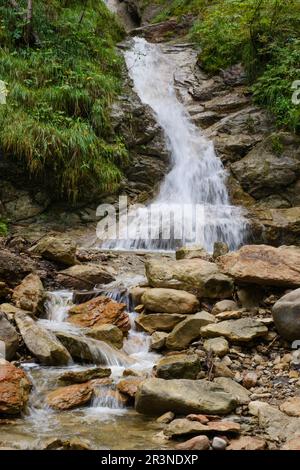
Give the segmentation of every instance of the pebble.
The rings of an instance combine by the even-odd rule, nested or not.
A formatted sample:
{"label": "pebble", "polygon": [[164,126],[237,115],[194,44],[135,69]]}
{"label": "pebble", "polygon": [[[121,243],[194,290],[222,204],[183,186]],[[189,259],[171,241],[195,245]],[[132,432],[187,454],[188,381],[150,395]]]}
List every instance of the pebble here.
{"label": "pebble", "polygon": [[227,446],[227,444],[226,440],[219,437],[214,437],[212,443],[212,448],[215,450],[225,450]]}
{"label": "pebble", "polygon": [[254,372],[248,372],[244,375],[243,379],[242,384],[245,388],[249,389],[256,386],[258,377],[257,378],[257,374]]}

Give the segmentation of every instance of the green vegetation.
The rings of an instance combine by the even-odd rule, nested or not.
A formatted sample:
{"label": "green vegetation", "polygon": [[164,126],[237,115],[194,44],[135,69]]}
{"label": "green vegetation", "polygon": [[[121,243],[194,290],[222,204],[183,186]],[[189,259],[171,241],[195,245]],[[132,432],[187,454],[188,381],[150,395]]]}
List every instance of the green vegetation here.
{"label": "green vegetation", "polygon": [[6,221],[1,218],[0,219],[0,237],[4,237],[7,236],[8,232],[8,227]]}
{"label": "green vegetation", "polygon": [[57,198],[67,198],[74,201],[94,192],[115,190],[121,177],[121,168],[127,158],[127,151],[120,138],[111,136],[108,108],[121,87],[121,59],[116,52],[115,45],[122,37],[123,31],[101,0],[33,0],[33,17],[30,23],[26,17],[27,0],[17,0],[17,8],[12,8],[11,2],[0,0],[0,79],[6,81],[8,90],[7,105],[0,106],[0,144],[2,152],[10,158],[19,160],[28,170],[30,176],[45,184]]}
{"label": "green vegetation", "polygon": [[162,12],[153,21],[160,21],[175,15],[180,18],[183,14],[190,13],[194,14],[196,18],[189,37],[201,47],[200,59],[203,67],[206,71],[212,74],[239,62],[243,63],[248,74],[249,82],[253,87],[254,97],[257,103],[269,109],[277,119],[278,125],[297,132],[300,128],[300,106],[292,103],[292,83],[300,78],[300,0],[171,0],[155,0],[163,6]]}

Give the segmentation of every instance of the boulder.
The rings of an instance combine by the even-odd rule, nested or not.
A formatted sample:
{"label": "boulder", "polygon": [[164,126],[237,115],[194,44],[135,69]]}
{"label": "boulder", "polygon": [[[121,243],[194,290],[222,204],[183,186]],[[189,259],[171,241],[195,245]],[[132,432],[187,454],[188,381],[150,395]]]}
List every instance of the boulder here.
{"label": "boulder", "polygon": [[251,283],[266,286],[291,287],[300,287],[300,248],[289,246],[282,246],[278,248],[266,245],[245,245],[236,252],[232,252],[218,259],[218,264],[223,272],[233,277],[236,282],[247,283]]}
{"label": "boulder", "polygon": [[118,382],[117,386],[117,390],[121,393],[130,397],[130,398],[134,398],[137,392],[139,386],[144,379],[145,378],[139,377],[128,377],[130,378],[123,379]]}
{"label": "boulder", "polygon": [[168,336],[166,340],[166,348],[173,350],[180,350],[184,349],[189,346],[192,341],[200,337],[200,330],[202,326],[208,325],[215,322],[215,317],[204,311],[189,316],[184,320],[175,326],[171,333]]}
{"label": "boulder", "polygon": [[128,314],[125,311],[126,305],[115,301],[107,297],[100,296],[82,304],[72,307],[69,311],[70,316],[68,319],[69,322],[77,326],[90,328],[93,327],[97,327],[101,325],[110,324],[117,326],[121,331],[126,332],[130,329],[130,322]]}
{"label": "boulder", "polygon": [[119,349],[123,348],[123,334],[121,330],[117,326],[110,324],[105,324],[90,328],[84,333],[88,336],[92,338],[106,342],[110,344]]}
{"label": "boulder", "polygon": [[230,311],[234,311],[238,309],[238,307],[237,303],[231,300],[223,300],[218,302],[214,305],[214,306],[211,313],[214,315],[216,315],[223,312]]}
{"label": "boulder", "polygon": [[91,401],[93,394],[93,389],[89,382],[85,383],[77,384],[59,388],[47,394],[47,404],[53,409],[62,411],[67,410],[86,405]]}
{"label": "boulder", "polygon": [[75,265],[68,268],[64,270],[59,272],[57,276],[57,280],[60,284],[66,288],[73,289],[90,289],[99,284],[107,284],[115,280],[113,274],[106,269],[102,267],[95,264],[89,264]]}
{"label": "boulder", "polygon": [[[9,322],[4,314],[0,312],[0,358],[2,353],[4,353],[4,358],[8,360],[13,359],[17,350],[19,346],[19,336],[16,330],[13,325]],[[3,342],[5,347],[5,351],[2,351],[2,346],[1,342]]]}
{"label": "boulder", "polygon": [[282,411],[289,416],[298,417],[300,417],[300,396],[295,396],[297,397],[291,397],[289,398],[280,405],[280,410]]}
{"label": "boulder", "polygon": [[161,288],[154,288],[152,289],[147,289],[142,296],[142,301],[147,311],[154,312],[165,313],[169,313],[188,314],[195,313],[199,308],[199,302],[195,295],[181,290]]}
{"label": "boulder", "polygon": [[272,309],[272,313],[275,325],[278,332],[283,338],[289,341],[298,340],[300,339],[300,288],[298,288],[280,298],[274,305]]}
{"label": "boulder", "polygon": [[152,350],[158,350],[162,349],[165,345],[166,339],[168,335],[168,333],[160,331],[155,331],[151,336],[151,341],[150,346]]}
{"label": "boulder", "polygon": [[216,384],[203,380],[193,380],[181,379],[167,380],[156,378],[150,378],[142,382],[137,393],[135,403],[135,407],[138,412],[150,415],[159,415],[165,412],[170,411],[182,414],[196,413],[219,414],[227,414],[236,408],[236,400],[220,386]]}
{"label": "boulder", "polygon": [[156,373],[157,377],[168,380],[171,379],[196,379],[198,374],[201,369],[201,364],[199,356],[196,354],[175,354],[177,355],[166,356],[161,359],[158,363],[156,367]]}
{"label": "boulder", "polygon": [[53,334],[45,329],[30,317],[24,313],[19,312],[15,314],[15,320],[18,328],[26,346],[33,355],[41,364],[48,365],[67,365],[72,359],[65,347],[61,344]]}
{"label": "boulder", "polygon": [[203,450],[209,450],[210,446],[210,442],[208,437],[204,435],[200,435],[192,438],[182,443],[178,444],[174,447],[178,450],[198,450],[196,451]]}
{"label": "boulder", "polygon": [[226,450],[235,451],[243,451],[241,450],[254,451],[262,450],[266,449],[267,445],[266,441],[264,439],[250,436],[240,436],[239,438],[231,440],[229,445]]}
{"label": "boulder", "polygon": [[165,260],[161,261],[157,260],[151,260],[146,263],[146,273],[148,280],[150,286],[160,288],[182,289],[195,294],[197,297],[222,298],[231,297],[233,289],[233,282],[228,276],[221,273],[217,265],[202,259],[184,259],[179,261]]}
{"label": "boulder", "polygon": [[0,415],[17,415],[24,411],[28,401],[31,384],[26,374],[23,370],[4,360],[0,360]]}
{"label": "boulder", "polygon": [[175,326],[186,318],[186,315],[177,314],[161,313],[156,313],[154,314],[143,314],[138,316],[135,320],[136,324],[146,331],[151,334],[157,330],[165,332],[171,332]]}
{"label": "boulder", "polygon": [[140,305],[142,302],[141,298],[147,288],[146,287],[142,287],[138,286],[130,289],[130,298],[134,306]]}
{"label": "boulder", "polygon": [[36,265],[34,263],[31,259],[24,255],[18,255],[14,253],[7,249],[1,248],[0,253],[0,277],[1,281],[6,281],[10,285],[15,285],[19,283],[26,275],[32,272],[36,269]]}
{"label": "boulder", "polygon": [[67,237],[63,236],[54,236],[50,235],[44,237],[40,240],[29,251],[39,255],[46,260],[56,262],[63,265],[70,266],[76,264],[76,243],[71,239]]}
{"label": "boulder", "polygon": [[111,375],[111,369],[107,368],[98,367],[89,368],[81,371],[72,370],[64,372],[59,378],[59,382],[69,385],[87,382],[94,379],[100,379],[108,377]]}
{"label": "boulder", "polygon": [[31,273],[23,279],[23,280],[14,290],[12,298],[17,308],[33,313],[35,315],[39,315],[43,310],[43,304],[45,296],[45,293],[43,285],[38,275]]}
{"label": "boulder", "polygon": [[203,345],[204,349],[208,352],[212,353],[216,356],[221,357],[225,356],[229,351],[229,346],[228,342],[225,338],[221,337],[216,337],[218,338],[212,338],[205,341]]}
{"label": "boulder", "polygon": [[201,328],[201,336],[210,338],[213,337],[223,336],[229,340],[233,342],[249,342],[259,337],[264,336],[268,333],[268,328],[258,321],[254,319],[250,318],[242,318],[237,320],[228,320],[213,324],[210,324]]}
{"label": "boulder", "polygon": [[198,245],[193,245],[189,246],[190,245],[179,248],[176,252],[176,260],[187,259],[191,259],[198,258],[203,259],[208,261],[210,260],[210,256],[202,246]]}
{"label": "boulder", "polygon": [[214,382],[223,387],[226,392],[233,396],[239,405],[244,405],[249,403],[250,401],[250,392],[245,388],[235,381],[230,378],[226,377],[218,377],[214,379]]}

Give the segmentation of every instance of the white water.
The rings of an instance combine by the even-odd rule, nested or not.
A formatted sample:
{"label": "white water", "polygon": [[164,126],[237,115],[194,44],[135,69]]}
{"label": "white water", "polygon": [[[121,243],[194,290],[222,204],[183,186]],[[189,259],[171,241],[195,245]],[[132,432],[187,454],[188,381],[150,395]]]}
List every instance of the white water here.
{"label": "white water", "polygon": [[[102,247],[121,249],[161,249],[172,250],[178,245],[196,243],[201,245],[211,252],[215,241],[225,241],[232,250],[242,244],[246,227],[246,223],[240,208],[230,205],[226,184],[226,172],[221,161],[216,155],[213,145],[192,122],[182,103],[177,99],[174,87],[174,75],[176,67],[168,55],[164,54],[159,45],[148,43],[145,39],[136,37],[133,42],[131,49],[125,52],[126,63],[136,90],[143,103],[148,104],[156,114],[157,121],[164,130],[171,157],[172,168],[163,181],[156,199],[147,208],[139,208],[134,212],[128,233],[122,235],[122,239],[106,241]],[[168,222],[169,213],[173,206],[175,213]],[[174,224],[177,233],[172,235]],[[166,228],[162,230],[162,222]],[[167,234],[171,229],[171,237]]]}

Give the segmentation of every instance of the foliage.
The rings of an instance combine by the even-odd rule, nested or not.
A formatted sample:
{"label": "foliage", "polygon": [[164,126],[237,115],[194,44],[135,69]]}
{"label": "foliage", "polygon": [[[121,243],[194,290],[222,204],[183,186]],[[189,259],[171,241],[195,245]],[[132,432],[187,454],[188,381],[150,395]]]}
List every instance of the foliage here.
{"label": "foliage", "polygon": [[4,220],[0,217],[0,237],[4,237],[7,236],[8,232],[8,227],[6,221]]}
{"label": "foliage", "polygon": [[[115,18],[101,1],[93,0],[82,1],[76,0],[35,0],[32,27],[38,38],[36,44],[27,44],[24,34],[24,16],[10,6],[8,1],[0,0],[0,78],[7,83],[8,90],[7,105],[0,107],[0,145],[4,154],[25,164],[31,176],[48,185],[56,196],[77,200],[95,189],[101,191],[114,190],[121,178],[121,167],[127,156],[126,148],[118,136],[111,137],[109,114],[109,106],[121,87],[121,59],[116,52],[115,45],[122,37],[123,33]],[[27,1],[18,0],[21,9],[26,7]]]}

